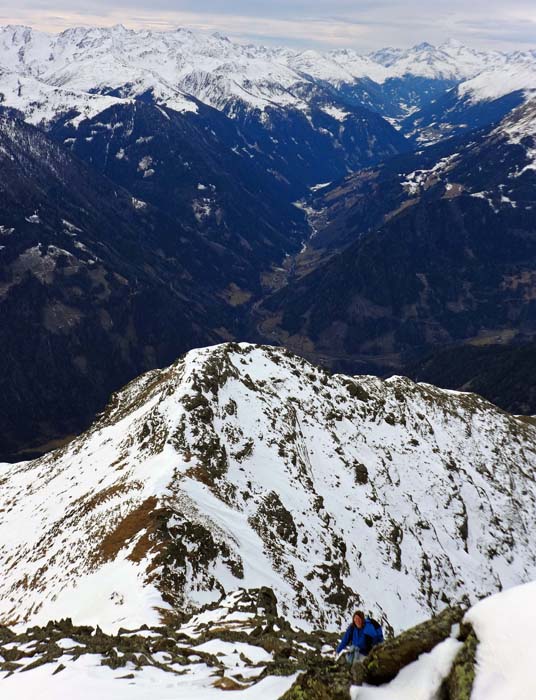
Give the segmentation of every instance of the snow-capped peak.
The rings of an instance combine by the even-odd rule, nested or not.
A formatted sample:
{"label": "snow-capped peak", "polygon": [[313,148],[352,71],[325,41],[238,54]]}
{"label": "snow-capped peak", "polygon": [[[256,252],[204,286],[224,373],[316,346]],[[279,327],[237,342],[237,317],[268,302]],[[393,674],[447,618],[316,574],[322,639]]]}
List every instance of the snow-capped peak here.
{"label": "snow-capped peak", "polygon": [[530,529],[536,517],[536,490],[531,475],[535,469],[536,429],[472,395],[441,390],[396,376],[384,382],[376,378],[330,375],[281,349],[243,344],[228,344],[191,351],[169,368],[148,373],[115,394],[99,422],[71,444],[36,461],[1,466],[0,539],[0,622],[41,621],[66,616],[111,626],[157,620],[160,611],[174,607],[186,609],[202,605],[237,587],[271,586],[287,616],[300,624],[338,625],[351,605],[367,604],[399,629],[466,595],[472,598],[536,577],[536,550]]}
{"label": "snow-capped peak", "polygon": [[524,92],[527,96],[536,93],[536,61],[527,54],[519,54],[515,61],[509,61],[502,65],[493,65],[487,68],[474,77],[463,82],[457,87],[458,95],[472,103],[497,99],[513,92]]}
{"label": "snow-capped peak", "polygon": [[501,66],[507,61],[508,55],[493,51],[479,51],[467,47],[457,40],[451,39],[438,46],[425,42],[418,44],[407,50],[387,49],[374,52],[371,57],[388,67],[388,78],[401,77],[405,74],[433,79],[449,80],[455,82],[475,76],[482,70],[491,66]]}
{"label": "snow-capped peak", "polygon": [[[184,111],[195,111],[195,102],[187,98],[190,94],[216,108],[228,110],[236,100],[252,109],[263,110],[272,106],[290,107],[307,112],[310,106],[304,95],[315,88],[318,82],[339,86],[366,79],[382,84],[391,78],[415,76],[456,82],[474,77],[484,69],[500,68],[507,63],[536,62],[534,55],[529,52],[520,56],[472,50],[451,39],[437,47],[425,42],[408,49],[384,49],[366,56],[350,49],[322,52],[314,50],[297,51],[287,48],[273,48],[252,44],[240,44],[217,32],[208,34],[181,28],[171,31],[134,30],[118,25],[110,28],[86,27],[69,28],[56,36],[21,26],[0,27],[0,68],[78,94],[81,104],[87,101],[87,95],[120,90],[123,97],[135,97],[151,89],[160,103]],[[9,105],[14,94],[7,89],[4,101]],[[77,100],[72,100],[71,108],[77,109]]]}

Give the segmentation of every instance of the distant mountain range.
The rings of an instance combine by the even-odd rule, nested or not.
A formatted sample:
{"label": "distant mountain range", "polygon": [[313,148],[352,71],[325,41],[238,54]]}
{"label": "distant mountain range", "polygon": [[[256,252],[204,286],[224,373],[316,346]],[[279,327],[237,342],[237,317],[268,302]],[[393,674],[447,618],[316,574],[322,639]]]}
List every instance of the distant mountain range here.
{"label": "distant mountain range", "polygon": [[[166,364],[191,347],[229,340],[258,340],[281,343],[324,364],[349,371],[399,372],[445,345],[530,343],[536,329],[534,266],[534,193],[536,53],[476,51],[451,40],[437,47],[424,43],[407,50],[387,49],[365,56],[346,49],[323,53],[239,44],[222,36],[180,30],[161,32],[76,27],[54,36],[21,26],[0,28],[0,266],[0,332],[6,361],[0,379],[0,456],[12,458],[20,450],[37,450],[86,427],[112,391],[143,371]],[[493,394],[506,409],[533,403],[515,403]]]}
{"label": "distant mountain range", "polygon": [[238,44],[219,34],[195,33],[185,29],[168,32],[136,31],[119,26],[111,28],[74,28],[54,36],[19,26],[7,26],[0,29],[0,66],[4,103],[21,110],[32,123],[49,124],[63,114],[76,111],[76,123],[95,116],[113,104],[149,98],[157,104],[191,115],[198,111],[198,100],[219,110],[241,124],[262,132],[277,130],[278,113],[292,119],[292,128],[304,128],[309,134],[324,129],[333,134],[341,122],[349,129],[357,111],[359,116],[366,109],[376,112],[419,140],[433,140],[464,124],[463,115],[486,102],[480,122],[497,116],[505,96],[515,92],[520,97],[536,90],[536,52],[477,51],[451,40],[436,47],[424,42],[408,50],[384,49],[365,56],[348,49],[325,52]]}

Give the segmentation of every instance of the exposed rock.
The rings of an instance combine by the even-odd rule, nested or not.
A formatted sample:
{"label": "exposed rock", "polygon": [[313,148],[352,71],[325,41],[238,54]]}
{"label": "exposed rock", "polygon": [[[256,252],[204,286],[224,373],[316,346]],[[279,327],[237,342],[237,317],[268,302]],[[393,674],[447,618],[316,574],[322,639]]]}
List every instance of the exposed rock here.
{"label": "exposed rock", "polygon": [[462,647],[456,657],[449,675],[444,684],[444,693],[447,700],[470,700],[475,674],[475,660],[478,641],[473,630],[470,629]]}
{"label": "exposed rock", "polygon": [[217,680],[213,683],[214,687],[224,690],[230,690],[230,691],[243,689],[243,685],[225,676],[223,676]]}
{"label": "exposed rock", "polygon": [[279,700],[348,700],[351,676],[348,668],[325,660],[321,663],[318,663],[299,676],[290,689]]}
{"label": "exposed rock", "polygon": [[[270,587],[248,590],[237,590],[217,603],[205,606],[194,614],[184,615],[179,624],[154,627],[144,625],[138,630],[121,629],[115,634],[110,634],[97,627],[73,625],[70,619],[49,622],[43,627],[35,626],[19,634],[3,626],[0,641],[0,673],[12,674],[48,665],[53,676],[72,666],[79,658],[90,654],[95,665],[123,673],[115,678],[134,678],[146,668],[152,667],[173,675],[194,674],[199,667],[205,667],[211,685],[222,690],[237,690],[252,686],[267,676],[289,676],[308,668],[328,668],[334,665],[323,657],[323,651],[334,648],[337,636],[323,631],[308,632],[293,629],[287,620],[279,616],[276,597]],[[350,673],[339,673],[341,669],[334,668],[336,678],[342,677],[347,690]],[[235,647],[235,654],[228,653],[228,646]]]}
{"label": "exposed rock", "polygon": [[368,481],[368,471],[365,465],[359,462],[354,463],[355,476],[355,480],[357,484],[365,485]]}
{"label": "exposed rock", "polygon": [[352,670],[354,685],[360,685],[364,683],[375,685],[386,683],[393,679],[401,669],[414,661],[422,654],[430,651],[438,644],[451,634],[452,626],[460,622],[464,614],[464,610],[460,607],[447,608],[438,615],[427,621],[412,628],[374,648],[362,663],[354,666]]}
{"label": "exposed rock", "polygon": [[277,599],[272,589],[267,587],[263,587],[259,589],[257,601],[257,606],[264,611],[267,616],[277,616]]}

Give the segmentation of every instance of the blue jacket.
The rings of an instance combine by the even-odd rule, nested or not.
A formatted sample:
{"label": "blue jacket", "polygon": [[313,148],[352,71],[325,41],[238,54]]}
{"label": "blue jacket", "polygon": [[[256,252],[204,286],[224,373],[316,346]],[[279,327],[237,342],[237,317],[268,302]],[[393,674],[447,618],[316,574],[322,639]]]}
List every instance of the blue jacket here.
{"label": "blue jacket", "polygon": [[367,655],[376,642],[376,630],[368,618],[366,618],[364,627],[360,629],[352,623],[346,631],[337,649],[337,653],[339,653],[349,645],[358,648],[363,655]]}

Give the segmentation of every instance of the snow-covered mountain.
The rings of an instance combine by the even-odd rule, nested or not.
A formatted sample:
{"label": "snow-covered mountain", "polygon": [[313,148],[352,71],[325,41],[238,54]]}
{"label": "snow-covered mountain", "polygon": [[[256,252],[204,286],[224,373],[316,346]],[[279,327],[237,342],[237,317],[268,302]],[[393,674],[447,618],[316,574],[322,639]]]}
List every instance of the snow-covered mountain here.
{"label": "snow-covered mountain", "polygon": [[464,46],[461,42],[451,39],[436,47],[425,41],[407,50],[397,49],[383,49],[372,53],[369,57],[385,67],[386,71],[385,79],[401,77],[405,75],[410,75],[428,78],[458,81],[472,77],[491,66],[500,67],[508,61],[508,54],[492,51],[480,51]]}
{"label": "snow-covered mountain", "polygon": [[[0,30],[0,66],[17,74],[30,75],[48,85],[85,93],[115,93],[115,97],[139,96],[153,88],[156,100],[169,105],[170,98],[177,100],[180,89],[212,106],[232,113],[235,103],[245,104],[248,108],[264,110],[273,106],[307,111],[308,101],[301,93],[306,85],[310,90],[315,84],[307,75],[307,53],[302,56],[288,50],[269,49],[261,46],[237,44],[218,34],[208,35],[181,29],[171,32],[132,31],[118,25],[110,29],[94,28],[76,28],[57,35],[50,35],[27,28],[7,26]],[[319,55],[313,63],[320,66],[310,75],[321,72],[321,61],[333,63],[331,77],[340,81],[343,76],[350,81],[353,75],[326,57]],[[183,93],[182,110],[195,110],[195,104]]]}
{"label": "snow-covered mountain", "polygon": [[535,577],[536,551],[531,532],[536,515],[536,428],[473,395],[445,391],[399,378],[333,376],[280,349],[242,344],[226,344],[190,352],[170,367],[145,374],[113,396],[107,409],[91,429],[68,445],[35,461],[1,466],[0,540],[0,623],[43,622],[65,616],[110,627],[157,623],[162,615],[203,605],[238,587],[271,586],[289,620],[319,626],[338,624],[351,606],[361,603],[399,630],[454,601],[471,599]]}
{"label": "snow-covered mountain", "polygon": [[536,65],[534,52],[511,54],[502,61],[491,61],[475,75],[470,75],[422,108],[409,116],[401,123],[404,132],[421,144],[428,145],[449,136],[460,134],[499,121],[517,107],[533,99],[536,94]]}
{"label": "snow-covered mountain", "polygon": [[74,29],[52,36],[29,28],[7,26],[0,29],[1,102],[4,106],[19,109],[27,120],[51,130],[59,123],[76,128],[91,121],[114,105],[147,103],[173,110],[195,123],[200,110],[204,122],[210,106],[222,113],[240,133],[229,144],[229,149],[258,159],[276,179],[289,184],[294,199],[303,194],[305,188],[321,181],[329,181],[408,148],[406,141],[378,112],[375,104],[383,98],[364,89],[358,101],[335,88],[343,79],[337,73],[345,74],[345,80],[354,80],[350,74],[328,57],[319,56],[317,61],[332,64],[333,84],[305,72],[308,55],[299,56],[288,50],[234,43],[218,34],[208,35],[181,29],[173,32],[131,31],[119,26],[109,29]]}
{"label": "snow-covered mountain", "polygon": [[336,84],[367,78],[377,83],[407,75],[426,78],[459,81],[472,78],[482,71],[500,67],[509,62],[534,61],[533,54],[486,52],[473,50],[451,40],[437,47],[424,43],[407,50],[383,50],[367,56],[350,49],[334,50],[324,53],[312,50],[297,51],[286,48],[269,48],[259,45],[236,43],[219,34],[206,34],[183,29],[167,32],[128,30],[119,25],[111,28],[73,28],[55,36],[21,26],[5,26],[0,29],[0,66],[18,73],[31,74],[52,85],[69,87],[83,91],[116,87],[120,84],[133,83],[140,74],[170,85],[187,87],[190,92],[213,106],[221,107],[234,97],[260,108],[273,104],[303,106],[304,102],[293,89],[313,78]]}
{"label": "snow-covered mountain", "polygon": [[322,52],[236,43],[217,33],[210,34],[181,29],[165,32],[126,30],[122,25],[109,28],[74,28],[55,35],[20,26],[0,27],[0,100],[4,106],[18,109],[28,121],[52,130],[59,123],[76,128],[95,119],[109,107],[144,102],[171,109],[195,121],[201,103],[220,111],[238,127],[240,134],[229,147],[266,161],[263,165],[274,177],[289,184],[294,198],[302,197],[306,187],[338,179],[351,172],[412,148],[413,142],[426,143],[500,119],[523,100],[536,85],[536,53],[477,51],[452,40],[435,47],[425,42],[406,50],[386,49],[367,56],[350,49]]}
{"label": "snow-covered mountain", "polygon": [[[507,66],[535,65],[535,53],[477,51],[452,40],[436,47],[424,42],[407,50],[385,49],[366,56],[349,49],[322,52],[310,50],[297,51],[286,48],[269,48],[259,45],[236,43],[219,34],[206,34],[183,29],[167,32],[128,30],[119,25],[111,28],[73,28],[55,36],[26,27],[9,25],[0,28],[0,67],[18,76],[30,76],[47,86],[69,90],[75,107],[73,93],[78,92],[83,103],[87,94],[110,94],[117,99],[152,93],[157,101],[180,111],[196,111],[190,95],[233,116],[238,105],[246,105],[248,109],[264,111],[274,107],[309,112],[311,94],[350,85],[372,82],[376,87],[383,86],[391,100],[402,89],[411,99],[411,84],[414,92],[412,104],[397,105],[410,111],[421,106],[415,80],[436,81],[444,88],[472,78],[483,72],[501,71]],[[12,76],[3,89],[6,103],[22,98]],[[374,90],[369,87],[368,102],[375,104]],[[497,82],[483,78],[486,85]],[[43,111],[42,118],[48,118],[50,113]],[[33,119],[39,118],[34,108]]]}

